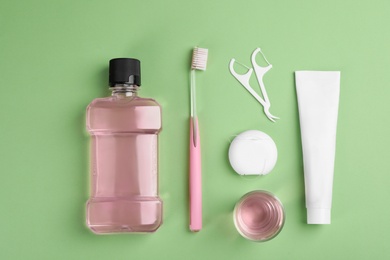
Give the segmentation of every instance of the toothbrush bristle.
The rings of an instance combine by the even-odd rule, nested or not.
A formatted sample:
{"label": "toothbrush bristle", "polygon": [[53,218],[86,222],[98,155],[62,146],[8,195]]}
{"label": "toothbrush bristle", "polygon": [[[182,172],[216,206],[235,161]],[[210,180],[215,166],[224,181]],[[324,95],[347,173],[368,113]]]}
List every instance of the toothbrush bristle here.
{"label": "toothbrush bristle", "polygon": [[191,67],[192,70],[206,70],[208,54],[208,49],[195,47],[193,51]]}

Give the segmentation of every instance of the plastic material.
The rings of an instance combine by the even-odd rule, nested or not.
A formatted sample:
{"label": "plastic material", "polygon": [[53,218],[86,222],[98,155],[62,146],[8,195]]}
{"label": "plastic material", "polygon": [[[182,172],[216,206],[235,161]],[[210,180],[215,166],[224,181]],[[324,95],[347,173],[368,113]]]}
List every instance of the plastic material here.
{"label": "plastic material", "polygon": [[191,67],[192,70],[206,70],[207,66],[208,53],[208,49],[203,48],[195,47],[193,51]]}
{"label": "plastic material", "polygon": [[331,222],[331,209],[322,209],[308,208],[307,211],[307,223],[310,224],[330,224]]}
{"label": "plastic material", "polygon": [[265,175],[271,172],[277,161],[277,154],[278,156],[276,145],[272,138],[263,132],[256,130],[248,130],[235,137],[230,146],[229,151],[229,160],[231,165],[236,172],[241,175]]}
{"label": "plastic material", "polygon": [[[263,82],[263,78],[266,73],[272,68],[272,64],[269,63],[265,56],[262,52],[260,48],[254,50],[251,56],[251,58],[253,69],[246,66],[242,64],[237,62],[237,63],[242,65],[248,69],[247,73],[241,75],[236,72],[234,68],[235,59],[231,59],[229,65],[229,69],[231,73],[252,95],[263,107],[265,113],[269,120],[275,123],[275,119],[279,119],[279,117],[273,116],[269,111],[271,104],[269,99]],[[256,76],[262,94],[264,99],[259,96],[253,89],[250,85],[250,79],[254,69]],[[256,57],[258,53],[261,53],[264,59],[268,64],[268,66],[264,67],[259,66],[256,62]]]}
{"label": "plastic material", "polygon": [[191,101],[190,134],[190,145],[189,143],[190,151],[189,170],[190,210],[190,230],[194,232],[200,231],[202,227],[202,188],[201,177],[202,173],[201,166],[200,138],[196,105],[196,95],[195,72],[197,70],[206,70],[208,55],[208,49],[194,47],[191,65],[190,84],[191,89],[190,94]]}
{"label": "plastic material", "polygon": [[118,58],[110,60],[109,65],[109,86],[113,86],[117,84],[124,84],[141,86],[141,80],[140,61],[136,59],[130,58]]}
{"label": "plastic material", "polygon": [[[190,231],[196,232],[202,229],[202,192],[201,155],[201,151],[199,133],[198,122],[196,119],[194,121],[191,117],[190,124],[190,172]],[[198,129],[194,134],[193,129]],[[195,127],[193,127],[193,122],[195,122]],[[198,135],[195,138],[194,135]],[[194,140],[196,140],[194,144]]]}
{"label": "plastic material", "polygon": [[162,202],[159,197],[158,190],[158,135],[161,129],[161,108],[155,100],[151,99],[138,97],[136,93],[137,88],[123,88],[116,86],[111,97],[95,99],[87,108],[87,129],[91,136],[91,185],[90,198],[87,204],[87,226],[94,232],[98,234],[105,233],[132,232],[155,232],[162,223]]}
{"label": "plastic material", "polygon": [[308,224],[330,224],[330,212],[332,201],[332,194],[336,141],[336,133],[338,112],[340,85],[340,71],[296,71],[295,74],[298,102],[301,134],[303,153],[305,184],[306,202],[306,206],[308,210]]}

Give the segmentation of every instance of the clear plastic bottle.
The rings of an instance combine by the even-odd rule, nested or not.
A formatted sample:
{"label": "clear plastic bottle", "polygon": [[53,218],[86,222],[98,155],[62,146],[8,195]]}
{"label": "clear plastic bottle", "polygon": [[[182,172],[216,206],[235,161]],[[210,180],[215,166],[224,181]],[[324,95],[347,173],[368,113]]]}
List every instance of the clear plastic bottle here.
{"label": "clear plastic bottle", "polygon": [[87,108],[87,129],[91,136],[91,196],[87,203],[87,225],[95,233],[150,232],[156,231],[162,223],[162,203],[158,193],[158,135],[161,130],[161,107],[154,99],[142,98],[137,95],[140,84],[140,61],[135,59],[122,58],[110,60],[110,77],[109,84],[113,96],[95,99]]}

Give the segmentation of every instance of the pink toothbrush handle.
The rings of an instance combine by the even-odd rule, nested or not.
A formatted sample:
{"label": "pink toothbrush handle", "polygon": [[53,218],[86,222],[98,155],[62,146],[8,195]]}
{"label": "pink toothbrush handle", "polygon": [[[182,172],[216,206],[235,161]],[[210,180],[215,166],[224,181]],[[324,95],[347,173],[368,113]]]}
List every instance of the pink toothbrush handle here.
{"label": "pink toothbrush handle", "polygon": [[[190,190],[190,231],[196,232],[202,229],[202,194],[201,171],[201,157],[200,140],[198,124],[198,120],[195,118],[196,130],[195,134],[193,130],[193,119],[191,116],[190,121],[190,160],[189,164],[190,170],[189,176]],[[194,140],[197,141],[194,146]],[[196,135],[196,138],[194,139],[194,134]]]}

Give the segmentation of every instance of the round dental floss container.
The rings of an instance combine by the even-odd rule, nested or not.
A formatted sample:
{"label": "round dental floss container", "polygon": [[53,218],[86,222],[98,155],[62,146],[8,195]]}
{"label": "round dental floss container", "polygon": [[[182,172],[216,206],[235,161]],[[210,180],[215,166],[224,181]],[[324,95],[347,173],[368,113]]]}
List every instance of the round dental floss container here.
{"label": "round dental floss container", "polygon": [[229,152],[229,160],[232,167],[239,175],[265,175],[271,172],[275,165],[277,160],[277,149],[275,143],[271,137],[263,132],[256,130],[250,130],[243,132],[236,136],[230,145]]}
{"label": "round dental floss container", "polygon": [[266,191],[259,190],[250,192],[245,195],[236,203],[233,216],[236,229],[244,238],[258,242],[265,242],[277,236],[283,227],[285,220],[285,215],[283,206],[279,199],[271,193]]}

